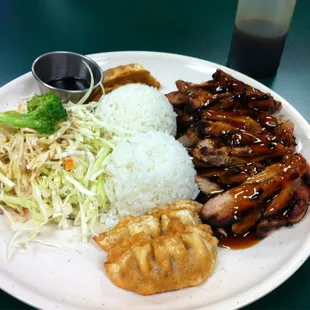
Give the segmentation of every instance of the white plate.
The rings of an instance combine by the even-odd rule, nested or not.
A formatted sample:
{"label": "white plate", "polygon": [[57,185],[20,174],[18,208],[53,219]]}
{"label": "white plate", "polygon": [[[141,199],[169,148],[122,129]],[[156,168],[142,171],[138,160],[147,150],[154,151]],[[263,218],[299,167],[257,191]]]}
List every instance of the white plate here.
{"label": "white plate", "polygon": [[[310,217],[308,213],[302,222],[292,228],[282,228],[252,248],[234,251],[219,249],[217,265],[212,276],[200,286],[192,288],[145,297],[123,290],[113,285],[106,276],[103,266],[105,254],[92,243],[82,245],[71,240],[72,232],[66,231],[50,234],[49,241],[67,245],[71,250],[65,251],[47,247],[39,244],[32,244],[24,253],[16,253],[11,262],[6,264],[5,257],[6,245],[11,235],[10,231],[3,216],[0,216],[0,287],[10,294],[36,307],[46,309],[133,309],[137,310],[160,309],[232,309],[241,307],[263,296],[278,286],[293,274],[310,255]],[[193,58],[171,54],[144,52],[118,52],[97,54],[91,56],[104,69],[123,64],[139,62],[153,73],[162,84],[164,93],[176,89],[174,82],[178,79],[182,79],[194,82],[201,82],[210,79],[216,68],[221,68],[235,77],[265,92],[271,92],[273,96],[283,104],[282,113],[296,124],[295,132],[298,138],[298,148],[310,162],[310,127],[304,119],[289,103],[266,87],[254,80],[234,71],[213,63]],[[19,102],[21,97],[38,91],[36,83],[29,72],[0,89],[1,110],[12,108]]]}

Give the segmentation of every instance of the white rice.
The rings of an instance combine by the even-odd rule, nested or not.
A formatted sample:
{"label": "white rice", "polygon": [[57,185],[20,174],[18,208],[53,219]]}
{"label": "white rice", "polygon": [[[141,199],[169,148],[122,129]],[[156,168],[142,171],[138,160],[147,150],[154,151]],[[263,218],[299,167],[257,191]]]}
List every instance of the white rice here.
{"label": "white rice", "polygon": [[98,106],[96,113],[105,123],[116,126],[135,132],[140,132],[144,133],[151,130],[164,132],[175,136],[176,132],[176,114],[173,110],[172,106],[164,95],[155,88],[146,85],[138,84],[128,84],[113,91],[102,99]]}
{"label": "white rice", "polygon": [[195,199],[199,191],[195,179],[196,172],[193,165],[190,157],[184,147],[171,136],[160,132],[151,131],[149,132],[136,134],[121,142],[119,144],[110,155],[106,162],[105,175],[105,190],[111,206],[112,210],[116,210],[121,215],[141,215],[157,205],[162,204],[167,204],[186,199]]}

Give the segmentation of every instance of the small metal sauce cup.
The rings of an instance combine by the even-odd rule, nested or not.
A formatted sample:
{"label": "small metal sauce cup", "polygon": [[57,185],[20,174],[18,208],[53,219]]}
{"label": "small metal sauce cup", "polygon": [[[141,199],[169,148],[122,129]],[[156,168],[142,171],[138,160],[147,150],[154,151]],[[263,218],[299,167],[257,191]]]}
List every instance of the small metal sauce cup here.
{"label": "small metal sauce cup", "polygon": [[50,81],[66,77],[72,77],[84,79],[90,82],[90,73],[83,61],[87,63],[92,71],[94,78],[94,84],[93,93],[98,88],[103,79],[103,71],[97,63],[91,59],[83,55],[71,52],[59,51],[44,54],[38,57],[34,62],[32,66],[32,73],[35,79],[37,80],[41,93],[54,93],[64,102],[71,101],[77,103],[89,89],[77,90],[68,90],[59,88],[49,85]]}

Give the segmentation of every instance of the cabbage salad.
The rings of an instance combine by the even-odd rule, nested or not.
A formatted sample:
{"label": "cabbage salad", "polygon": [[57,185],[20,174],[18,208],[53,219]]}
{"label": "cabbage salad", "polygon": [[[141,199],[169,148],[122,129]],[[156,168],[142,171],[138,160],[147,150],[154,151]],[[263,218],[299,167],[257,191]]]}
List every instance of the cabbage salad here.
{"label": "cabbage salad", "polygon": [[[69,102],[63,105],[68,115],[67,121],[60,123],[57,131],[52,134],[39,134],[35,129],[23,128],[16,131],[8,128],[2,128],[0,135],[0,212],[4,213],[12,227],[17,224],[18,228],[7,245],[7,259],[9,259],[11,247],[16,245],[18,239],[23,238],[19,245],[25,245],[35,239],[47,223],[55,223],[62,229],[72,226],[80,227],[81,241],[86,242],[92,236],[97,234],[96,228],[101,222],[106,229],[117,223],[109,211],[109,206],[104,189],[104,164],[107,157],[112,151],[122,135],[127,135],[124,130],[115,126],[105,124],[94,112],[104,95],[104,90],[102,86],[103,95],[99,102],[92,102],[84,104],[93,89],[94,82],[92,73],[86,62],[91,78],[90,88],[78,103]],[[27,104],[20,104],[16,110],[20,113],[27,113]]]}
{"label": "cabbage salad", "polygon": [[[90,236],[96,234],[94,227],[97,222],[104,222],[107,209],[107,201],[104,189],[103,167],[104,161],[113,148],[115,138],[104,129],[104,124],[92,113],[98,103],[94,102],[84,105],[78,105],[71,103],[64,105],[68,113],[68,121],[61,123],[58,131],[51,135],[42,135],[31,129],[22,129],[18,131],[6,130],[1,130],[0,137],[0,182],[1,186],[0,199],[0,208],[7,217],[10,223],[25,222],[17,231],[11,240],[11,244],[22,235],[27,235],[26,243],[34,239],[47,223],[54,222],[61,228],[65,228],[71,225],[80,226],[82,241],[87,241]],[[25,107],[21,105],[18,110],[22,111]]]}

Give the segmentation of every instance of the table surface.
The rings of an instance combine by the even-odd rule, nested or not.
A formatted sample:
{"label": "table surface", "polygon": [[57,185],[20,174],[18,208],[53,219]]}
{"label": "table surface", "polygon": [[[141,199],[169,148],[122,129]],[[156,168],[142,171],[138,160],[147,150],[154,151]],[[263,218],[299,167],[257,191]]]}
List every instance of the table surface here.
{"label": "table surface", "polygon": [[[45,52],[57,50],[69,50],[84,54],[112,51],[137,50],[159,51],[182,54],[200,58],[225,65],[227,60],[237,4],[237,0],[201,0],[183,3],[175,0],[158,0],[153,2],[142,0],[119,1],[87,0],[0,0],[0,86],[30,70],[31,64],[36,57]],[[288,100],[310,123],[310,106],[308,102],[310,95],[310,64],[309,49],[310,25],[308,15],[310,8],[310,0],[298,0],[278,73],[274,78],[262,81],[267,85]],[[309,259],[291,278],[273,292],[244,309],[310,309],[310,299],[308,294],[310,284],[310,263]],[[0,290],[0,309],[33,309]]]}

